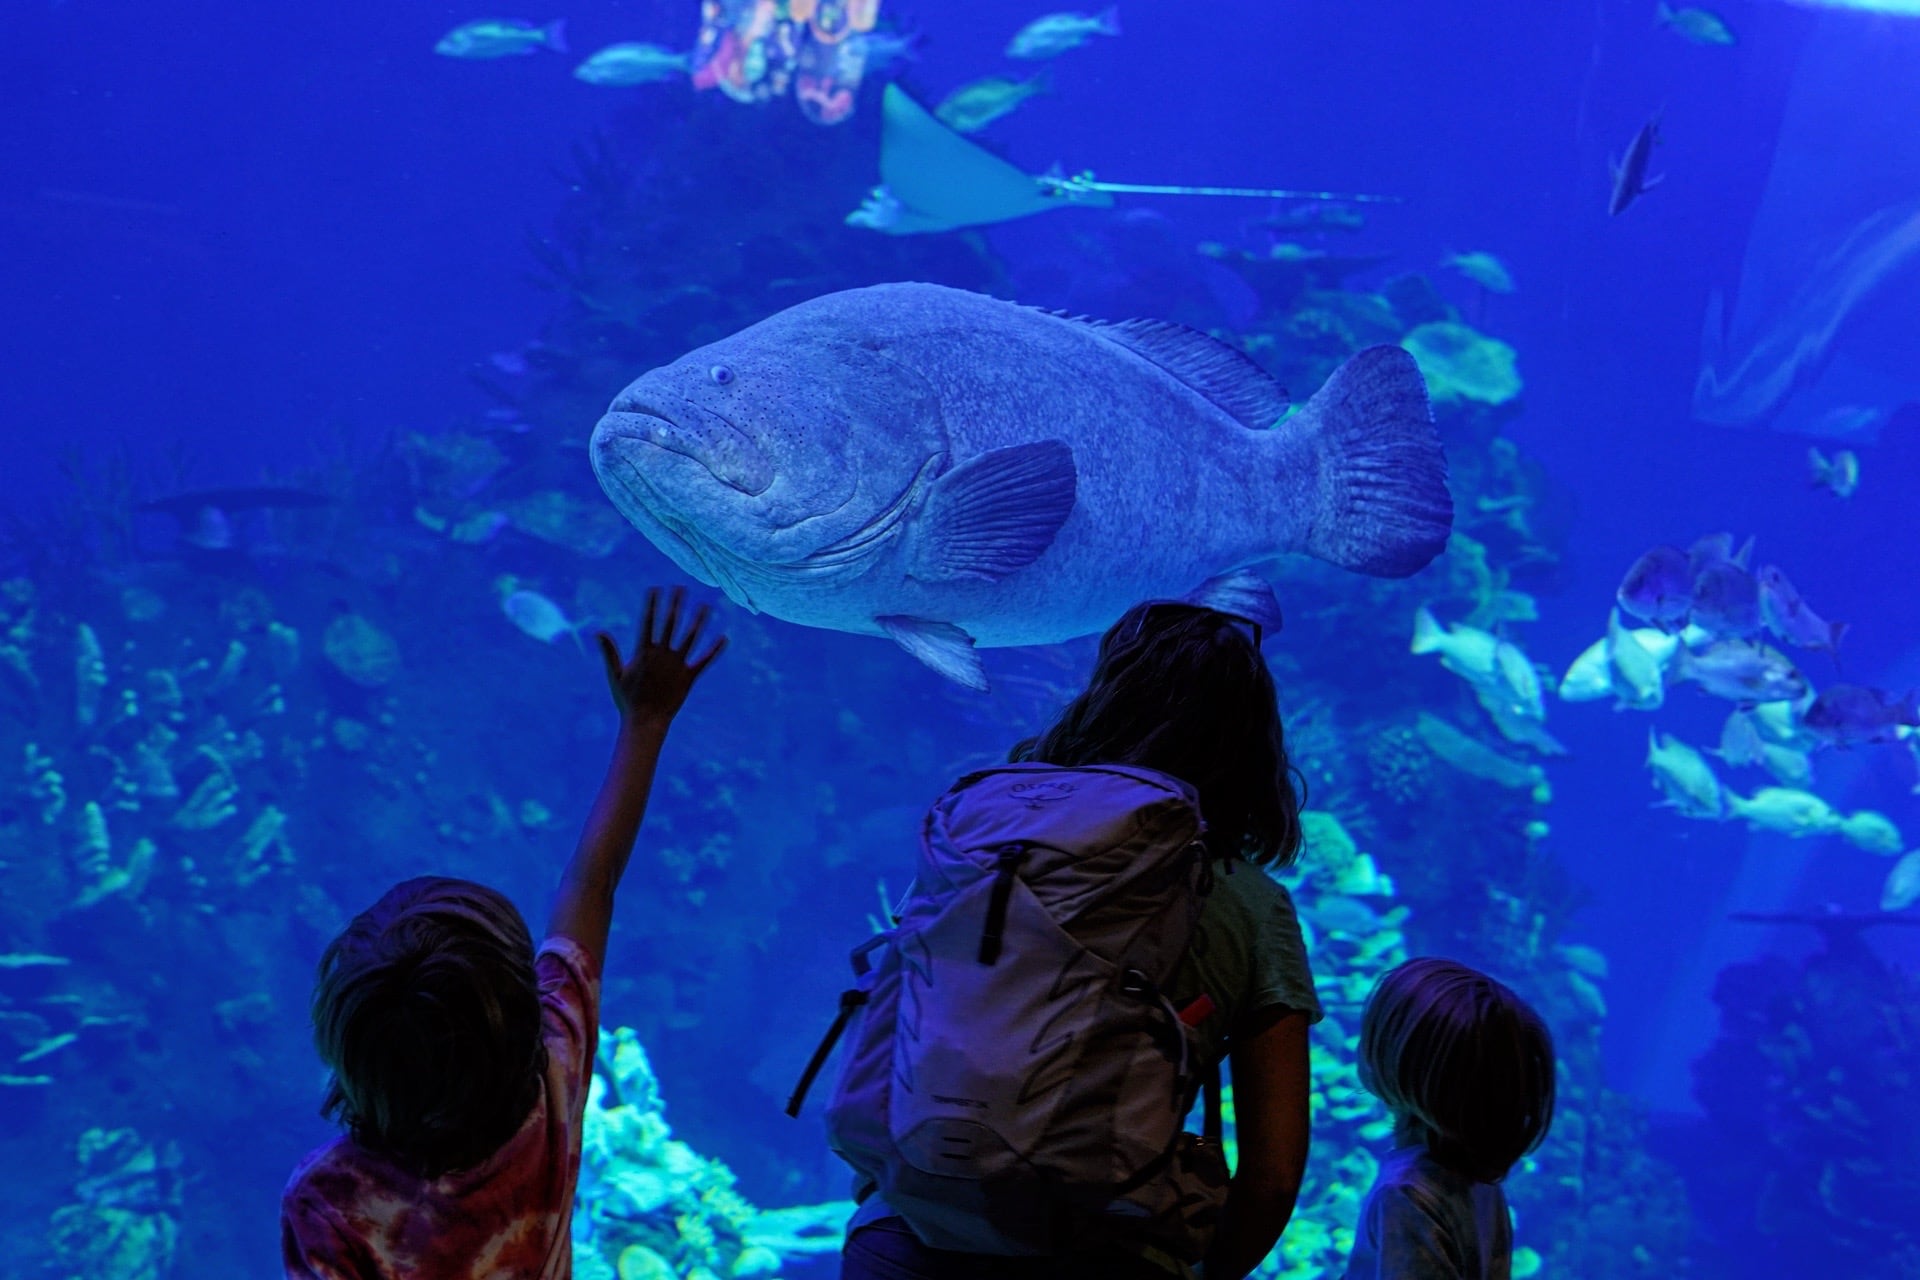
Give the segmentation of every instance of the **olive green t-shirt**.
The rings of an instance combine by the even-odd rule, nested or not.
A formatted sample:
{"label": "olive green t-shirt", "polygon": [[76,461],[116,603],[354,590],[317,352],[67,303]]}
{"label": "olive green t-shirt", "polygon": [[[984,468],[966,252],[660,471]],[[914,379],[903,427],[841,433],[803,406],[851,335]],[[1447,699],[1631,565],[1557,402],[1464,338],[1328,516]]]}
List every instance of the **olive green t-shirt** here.
{"label": "olive green t-shirt", "polygon": [[1297,916],[1289,892],[1259,867],[1239,858],[1215,865],[1213,886],[1204,903],[1200,921],[1187,956],[1176,969],[1172,987],[1175,1005],[1184,1010],[1204,993],[1215,1009],[1200,1025],[1213,1057],[1222,1057],[1235,1030],[1243,1033],[1257,1015],[1280,1009],[1298,1011],[1314,1024],[1322,1017]]}

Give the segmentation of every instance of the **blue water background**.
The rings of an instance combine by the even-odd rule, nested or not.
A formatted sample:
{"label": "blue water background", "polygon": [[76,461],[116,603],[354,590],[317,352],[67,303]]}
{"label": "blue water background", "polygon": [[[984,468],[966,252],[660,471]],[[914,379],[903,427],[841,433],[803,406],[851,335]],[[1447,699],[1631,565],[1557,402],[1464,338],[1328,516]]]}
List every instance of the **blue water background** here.
{"label": "blue water background", "polygon": [[[1490,249],[1511,266],[1519,292],[1475,301],[1457,278],[1441,283],[1476,325],[1519,349],[1526,409],[1507,431],[1551,476],[1568,555],[1524,640],[1531,655],[1557,670],[1600,633],[1619,574],[1646,547],[1722,529],[1753,536],[1826,616],[1848,620],[1846,677],[1899,690],[1920,681],[1920,523],[1913,514],[1920,431],[1899,422],[1863,454],[1865,481],[1847,503],[1805,486],[1805,439],[1691,422],[1688,408],[1707,293],[1735,282],[1799,58],[1818,24],[1853,23],[1861,40],[1920,40],[1920,27],[1771,3],[1725,7],[1742,40],[1734,50],[1697,48],[1653,27],[1647,5],[1223,0],[1204,4],[1122,4],[1126,33],[1061,58],[1052,95],[1033,100],[990,134],[1018,163],[1086,168],[1109,180],[1323,187],[1403,195],[1353,243],[1393,254],[1388,271],[1429,269],[1447,251]],[[184,450],[196,486],[234,485],[400,428],[431,432],[486,405],[468,376],[490,353],[519,347],[553,311],[554,299],[530,281],[526,240],[553,220],[568,151],[636,94],[694,96],[681,84],[612,91],[580,85],[557,56],[468,63],[433,56],[433,41],[476,11],[410,3],[248,9],[184,0],[159,8],[42,0],[13,7],[0,51],[0,328],[8,357],[0,384],[0,503],[31,512],[62,501],[61,458],[126,450],[139,468]],[[1642,765],[1647,719],[1594,705],[1553,707],[1551,726],[1572,753],[1554,767],[1553,846],[1591,896],[1573,932],[1612,960],[1605,1056],[1609,1081],[1666,1114],[1690,1110],[1688,1063],[1712,1035],[1711,975],[1727,961],[1765,949],[1799,952],[1808,939],[1722,923],[1727,910],[1872,904],[1888,863],[1827,842],[1803,845],[1654,810]],[[892,0],[886,11],[927,38],[906,83],[930,96],[997,69],[1005,36],[1038,10],[997,0],[960,6]],[[1911,828],[1917,819],[1904,752],[1823,756],[1820,792],[1845,809],[1877,807]],[[693,5],[582,3],[566,12],[576,51],[624,38],[687,43]],[[1664,112],[1663,184],[1621,218],[1607,217],[1608,161],[1654,110]],[[1233,201],[1140,200],[1172,220],[1182,241],[1243,243],[1251,209]],[[1101,216],[1067,211],[996,235],[1015,261],[1071,252],[1070,223]],[[1660,726],[1710,743],[1724,707],[1676,694]],[[663,558],[632,546],[633,589],[670,574]],[[517,635],[489,636],[510,664]],[[722,187],[687,198],[725,202]]]}

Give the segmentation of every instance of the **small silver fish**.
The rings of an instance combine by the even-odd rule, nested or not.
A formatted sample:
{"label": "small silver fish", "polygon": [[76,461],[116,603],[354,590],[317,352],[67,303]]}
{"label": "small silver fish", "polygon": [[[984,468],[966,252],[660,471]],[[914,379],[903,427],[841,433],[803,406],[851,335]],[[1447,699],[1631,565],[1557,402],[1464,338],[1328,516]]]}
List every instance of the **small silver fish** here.
{"label": "small silver fish", "polygon": [[934,116],[957,132],[964,134],[974,133],[1015,110],[1029,98],[1050,91],[1049,77],[1044,71],[1023,81],[1015,81],[1000,77],[988,77],[968,83],[954,90],[935,107]]}
{"label": "small silver fish", "polygon": [[1899,855],[1905,843],[1902,833],[1886,815],[1873,810],[1861,810],[1848,815],[1840,822],[1839,834],[1850,842],[1868,852],[1884,856]]}
{"label": "small silver fish", "polygon": [[1920,901],[1920,848],[1907,853],[1898,861],[1890,872],[1884,885],[1880,903],[1882,910],[1891,912],[1904,910],[1916,901]]}
{"label": "small silver fish", "polygon": [[1834,833],[1840,829],[1841,817],[1820,797],[1801,790],[1778,787],[1764,787],[1747,798],[1733,792],[1726,793],[1729,817],[1744,820],[1752,829],[1773,831],[1795,838]]}
{"label": "small silver fish", "polygon": [[1836,684],[1825,689],[1801,715],[1802,728],[1820,740],[1836,746],[1897,741],[1920,725],[1920,696],[1911,690],[1900,698],[1881,689],[1849,684]]}
{"label": "small silver fish", "polygon": [[1695,577],[1691,591],[1692,603],[1688,621],[1718,638],[1744,638],[1755,634],[1762,629],[1761,592],[1754,576],[1739,564],[1728,559],[1708,565]]}
{"label": "small silver fish", "polygon": [[865,33],[861,38],[865,56],[864,73],[870,75],[895,62],[904,61],[918,61],[920,47],[924,38],[920,32],[909,33],[876,30]]}
{"label": "small silver fish", "polygon": [[1675,679],[1695,682],[1709,694],[1742,703],[1796,701],[1807,695],[1808,682],[1787,657],[1766,645],[1737,640],[1719,640],[1697,654],[1683,649],[1675,656]]}
{"label": "small silver fish", "polygon": [[1852,450],[1837,450],[1830,460],[1816,446],[1808,449],[1809,477],[1811,486],[1826,489],[1839,498],[1848,498],[1857,490],[1860,477],[1860,465],[1858,457]]}
{"label": "small silver fish", "polygon": [[1761,762],[1766,744],[1757,728],[1752,713],[1746,710],[1737,709],[1730,713],[1723,727],[1718,747],[1712,752],[1729,765],[1744,766]]}
{"label": "small silver fish", "polygon": [[602,48],[576,67],[573,75],[584,82],[599,86],[628,86],[667,81],[687,76],[691,66],[691,55],[648,43],[619,43]]}
{"label": "small silver fish", "polygon": [[1516,286],[1510,271],[1498,257],[1484,250],[1453,254],[1444,259],[1441,265],[1455,270],[1490,292],[1512,294]]}
{"label": "small silver fish", "polygon": [[1662,0],[1658,1],[1655,25],[1666,27],[1693,44],[1705,46],[1730,46],[1736,43],[1735,36],[1724,20],[1714,13],[1703,8],[1691,7],[1675,8]]}
{"label": "small silver fish", "polygon": [[1700,752],[1676,738],[1650,729],[1646,765],[1653,773],[1654,784],[1665,798],[1662,803],[1688,817],[1718,820],[1725,814],[1725,800],[1720,782]]}
{"label": "small silver fish", "polygon": [[577,646],[584,648],[579,639],[578,628],[552,600],[539,592],[522,588],[503,597],[502,608],[509,620],[524,633],[545,643],[551,643],[563,634],[572,636]]}
{"label": "small silver fish", "polygon": [[1035,20],[1024,27],[1011,39],[1006,49],[1007,56],[1025,59],[1047,59],[1081,46],[1095,35],[1120,36],[1121,30],[1116,7],[1111,6],[1095,15],[1066,12],[1050,14]]}
{"label": "small silver fish", "polygon": [[564,18],[541,26],[519,20],[497,19],[481,19],[464,24],[450,32],[436,44],[435,52],[444,56],[466,59],[489,59],[530,54],[543,47],[559,53],[567,52]]}
{"label": "small silver fish", "polygon": [[1828,622],[1816,615],[1777,566],[1762,566],[1757,576],[1761,615],[1767,627],[1782,641],[1800,647],[1835,651],[1847,629],[1847,623]]}
{"label": "small silver fish", "polygon": [[1609,214],[1615,216],[1623,212],[1639,197],[1663,180],[1664,175],[1648,176],[1647,170],[1653,147],[1660,141],[1658,113],[1636,132],[1623,158],[1612,165],[1612,184],[1609,203]]}
{"label": "small silver fish", "polygon": [[1629,615],[1663,629],[1677,629],[1685,624],[1691,605],[1691,590],[1694,574],[1689,555],[1676,547],[1661,545],[1643,554],[1629,569],[1616,592],[1616,601]]}

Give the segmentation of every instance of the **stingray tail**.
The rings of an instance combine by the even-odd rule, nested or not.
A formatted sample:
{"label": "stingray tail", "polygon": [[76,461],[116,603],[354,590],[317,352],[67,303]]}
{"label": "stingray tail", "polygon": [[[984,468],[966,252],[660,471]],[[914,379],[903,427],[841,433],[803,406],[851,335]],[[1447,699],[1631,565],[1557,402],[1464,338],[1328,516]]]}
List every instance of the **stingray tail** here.
{"label": "stingray tail", "polygon": [[1391,578],[1408,577],[1422,569],[1444,550],[1450,532],[1453,506],[1447,483],[1445,456],[1434,424],[1424,379],[1412,356],[1400,347],[1383,345],[1364,349],[1340,366],[1305,406],[1279,429],[1295,432],[1317,460],[1317,503],[1300,549],[1327,562],[1364,574]]}

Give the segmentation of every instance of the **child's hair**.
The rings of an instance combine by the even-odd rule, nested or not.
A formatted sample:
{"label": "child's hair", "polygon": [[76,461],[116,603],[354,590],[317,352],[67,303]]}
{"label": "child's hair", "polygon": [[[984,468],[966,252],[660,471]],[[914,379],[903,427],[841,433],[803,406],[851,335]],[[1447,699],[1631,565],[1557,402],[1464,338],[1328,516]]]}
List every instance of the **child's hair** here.
{"label": "child's hair", "polygon": [[321,1113],[346,1126],[356,1140],[427,1179],[477,1164],[505,1144],[532,1109],[545,1065],[541,1009],[530,930],[505,895],[475,882],[442,877],[422,877],[400,883],[352,921],[321,956],[311,1009],[316,1050],[332,1074]]}
{"label": "child's hair", "polygon": [[1383,976],[1368,999],[1359,1036],[1360,1081],[1394,1113],[1398,1134],[1423,1145],[1437,1161],[1480,1181],[1500,1182],[1522,1156],[1540,1146],[1551,1124],[1555,1102],[1555,1057],[1550,1033],[1539,1015],[1507,986],[1469,967],[1447,959],[1428,957],[1407,961]]}
{"label": "child's hair", "polygon": [[1014,746],[1009,759],[1061,765],[1126,764],[1158,770],[1190,784],[1197,793],[1212,852],[1219,856],[1242,855],[1257,863],[1291,864],[1301,845],[1300,803],[1286,751],[1275,686],[1248,622],[1233,615],[1182,602],[1149,602],[1130,609],[1102,638],[1087,688],[1071,701],[1050,728]]}

